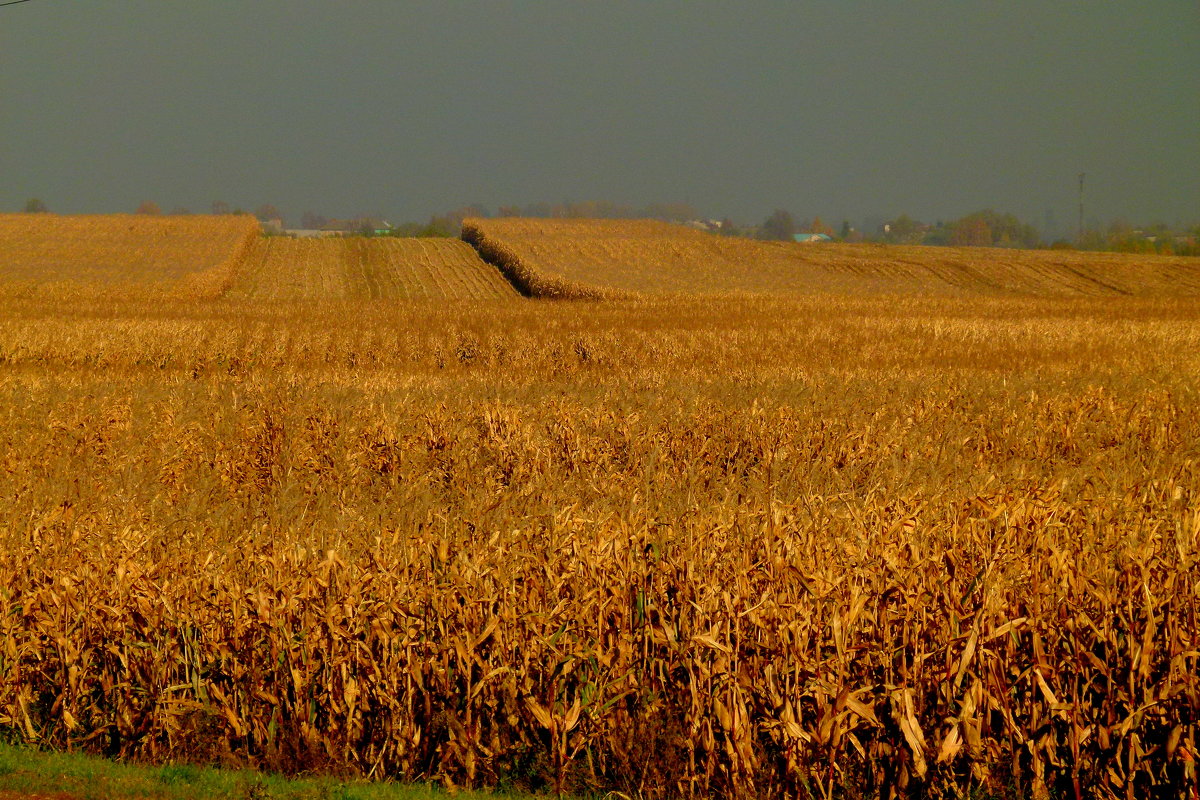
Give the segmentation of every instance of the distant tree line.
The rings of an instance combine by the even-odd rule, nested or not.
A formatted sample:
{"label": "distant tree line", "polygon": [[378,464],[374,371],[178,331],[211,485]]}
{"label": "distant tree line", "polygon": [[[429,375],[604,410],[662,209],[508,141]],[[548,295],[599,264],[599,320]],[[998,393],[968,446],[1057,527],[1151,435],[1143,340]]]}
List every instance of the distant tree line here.
{"label": "distant tree line", "polygon": [[823,233],[838,241],[870,241],[883,243],[936,246],[1065,249],[1187,255],[1200,255],[1200,224],[1175,230],[1162,222],[1138,227],[1123,220],[1115,220],[1105,229],[1091,227],[1072,239],[1047,240],[1037,228],[1012,214],[983,209],[954,220],[925,223],[903,214],[880,224],[876,230],[857,231],[845,220],[837,232],[817,218],[797,221],[787,210],[776,210],[755,228],[734,228],[729,232],[767,240],[790,241],[799,233]]}
{"label": "distant tree line", "polygon": [[501,206],[496,215],[500,217],[521,217],[575,219],[654,219],[670,222],[684,222],[701,218],[700,212],[688,203],[653,203],[640,207],[601,201],[580,201],[556,203],[535,203],[522,206]]}
{"label": "distant tree line", "polygon": [[[837,241],[968,247],[1045,248],[1200,256],[1200,223],[1176,229],[1161,222],[1138,226],[1124,219],[1113,220],[1106,228],[1095,222],[1076,237],[1048,240],[1037,228],[1012,214],[983,209],[950,221],[926,223],[903,214],[879,224],[874,230],[857,230],[845,219],[837,229],[818,217],[798,218],[785,209],[776,209],[759,225],[741,225],[727,218],[720,220],[707,219],[692,205],[685,203],[653,203],[639,207],[597,200],[500,206],[495,213],[477,203],[432,216],[425,222],[410,221],[392,225],[379,214],[360,214],[346,218],[331,218],[307,209],[300,217],[301,229],[330,230],[352,235],[412,237],[455,237],[461,234],[462,220],[469,217],[495,217],[650,219],[687,224],[722,235],[791,242],[800,233],[824,234]],[[266,202],[253,212],[268,230],[283,233],[287,225],[278,207]],[[213,215],[249,213],[222,200],[215,200],[209,208]],[[21,210],[25,213],[51,213],[46,203],[37,197],[28,199]],[[164,214],[158,203],[146,200],[137,206],[135,213],[150,215]],[[175,207],[170,214],[191,214],[189,208]]]}
{"label": "distant tree line", "polygon": [[[806,233],[823,234],[833,238],[837,236],[832,228],[823,222],[819,217],[815,217],[810,220],[797,220],[786,210],[778,209],[771,214],[758,229],[752,233],[755,237],[766,240],[789,241],[793,239],[796,234]],[[848,239],[852,230],[847,221],[843,225],[843,239]]]}
{"label": "distant tree line", "polygon": [[[338,228],[351,233],[372,236],[423,237],[456,237],[460,235],[463,220],[467,218],[522,217],[569,219],[588,218],[623,219],[655,219],[672,222],[684,222],[697,219],[700,215],[693,206],[680,203],[657,203],[638,207],[598,201],[534,203],[522,206],[508,205],[499,207],[495,212],[480,204],[472,204],[439,214],[434,214],[425,222],[410,221],[388,226],[387,230],[371,226],[378,216],[366,215],[353,218]],[[301,216],[301,227],[307,229],[323,229],[335,221],[308,210]]]}

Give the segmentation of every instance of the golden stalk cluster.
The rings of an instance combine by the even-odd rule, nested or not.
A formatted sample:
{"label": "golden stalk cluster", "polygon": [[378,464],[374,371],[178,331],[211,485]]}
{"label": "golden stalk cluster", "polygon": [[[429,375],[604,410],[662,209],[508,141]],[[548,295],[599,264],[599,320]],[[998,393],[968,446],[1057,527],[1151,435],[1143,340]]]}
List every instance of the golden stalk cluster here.
{"label": "golden stalk cluster", "polygon": [[1195,791],[1200,682],[1200,305],[1195,300],[821,297],[399,307],[394,303],[133,302],[100,315],[88,307],[6,300],[0,326],[0,638],[0,729],[31,742],[155,760],[192,759],[475,785],[509,784],[654,797],[954,796],[981,791],[1039,797],[1183,796]]}

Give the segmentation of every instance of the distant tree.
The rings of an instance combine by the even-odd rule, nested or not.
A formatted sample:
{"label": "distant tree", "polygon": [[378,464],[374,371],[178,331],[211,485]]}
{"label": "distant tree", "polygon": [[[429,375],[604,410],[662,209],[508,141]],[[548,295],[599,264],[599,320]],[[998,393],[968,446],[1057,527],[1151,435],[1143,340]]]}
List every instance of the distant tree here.
{"label": "distant tree", "polygon": [[489,218],[492,216],[490,210],[482,204],[475,203],[463,207],[451,213],[453,216],[457,216],[459,220],[470,217],[479,218]]}
{"label": "distant tree", "polygon": [[1108,243],[1104,235],[1097,229],[1089,227],[1076,239],[1076,249],[1080,250],[1095,251],[1102,251],[1108,248]]}
{"label": "distant tree", "polygon": [[171,210],[170,215],[189,215],[192,213],[189,208],[178,206]]}
{"label": "distant tree", "polygon": [[462,218],[453,213],[432,216],[421,235],[432,237],[449,237],[458,236],[461,231]]}
{"label": "distant tree", "polygon": [[226,215],[230,213],[230,208],[229,204],[221,200],[212,201],[211,208],[212,215]]}
{"label": "distant tree", "polygon": [[1125,218],[1116,218],[1108,225],[1108,237],[1119,240],[1126,238],[1133,233],[1134,229],[1132,225]]}
{"label": "distant tree", "polygon": [[833,229],[826,225],[817,215],[808,226],[808,232],[819,234],[824,234],[832,237],[834,233]]}
{"label": "distant tree", "polygon": [[992,242],[992,231],[986,220],[979,216],[972,215],[964,218],[956,223],[949,238],[949,244],[953,246],[990,246]]}
{"label": "distant tree", "polygon": [[842,224],[839,236],[843,241],[849,240],[854,231],[848,220],[844,220]]}
{"label": "distant tree", "polygon": [[497,213],[497,216],[502,217],[517,217],[521,216],[521,211],[519,207],[515,206],[500,206]]}
{"label": "distant tree", "polygon": [[[432,216],[428,225],[422,235],[433,236],[457,236],[461,233],[462,221],[466,218],[488,218],[492,215],[487,208],[479,204],[464,206],[444,214]],[[569,206],[565,203],[554,207],[556,218],[567,218]]]}
{"label": "distant tree", "polygon": [[671,222],[679,222],[696,219],[700,216],[698,211],[688,203],[652,203],[645,208],[644,217]]}
{"label": "distant tree", "polygon": [[458,236],[461,231],[461,219],[456,222],[452,217],[446,215],[442,216],[433,216],[427,225],[419,231],[417,235],[423,237],[453,237]]}
{"label": "distant tree", "polygon": [[329,220],[323,216],[310,211],[305,211],[301,217],[301,228],[311,230],[317,230],[323,228],[328,224]]}
{"label": "distant tree", "polygon": [[281,215],[278,209],[273,204],[263,204],[256,209],[255,216],[261,221],[267,221],[275,219],[280,219]]}
{"label": "distant tree", "polygon": [[730,218],[726,218],[722,220],[719,234],[723,236],[747,238],[759,238],[762,234],[761,228],[756,225],[740,225]]}
{"label": "distant tree", "polygon": [[161,208],[155,203],[151,201],[145,201],[138,206],[135,213],[145,215],[161,215],[162,213]]}
{"label": "distant tree", "polygon": [[905,244],[918,244],[922,242],[924,225],[905,214],[902,214],[885,224],[884,239],[890,243]]}
{"label": "distant tree", "polygon": [[599,204],[594,201],[582,201],[578,202],[572,202],[564,204],[564,216],[573,219],[582,219],[597,218],[602,216]]}
{"label": "distant tree", "polygon": [[761,229],[762,238],[770,240],[788,241],[792,240],[797,230],[795,222],[791,214],[785,210],[777,209],[764,222]]}
{"label": "distant tree", "polygon": [[610,203],[612,202],[603,201],[595,204],[594,216],[598,218],[621,219],[626,219],[635,218],[645,215],[639,214],[637,210],[627,205]]}
{"label": "distant tree", "polygon": [[38,198],[32,198],[26,201],[24,208],[24,213],[49,213],[50,210],[42,200]]}
{"label": "distant tree", "polygon": [[1014,214],[1002,214],[988,209],[966,215],[950,225],[951,230],[948,240],[948,244],[962,246],[988,246],[1033,248],[1041,245],[1041,236],[1033,226],[1021,222]]}
{"label": "distant tree", "polygon": [[639,216],[659,216],[673,213],[670,209],[661,205],[656,213],[639,214],[632,208],[615,204],[607,201],[580,201],[565,204],[564,215],[571,218],[614,219],[627,218]]}
{"label": "distant tree", "polygon": [[1141,252],[1154,251],[1153,243],[1147,241],[1144,231],[1135,231],[1132,225],[1126,220],[1122,218],[1112,220],[1108,227],[1106,237],[1107,249],[1123,252]]}
{"label": "distant tree", "polygon": [[949,245],[951,236],[953,232],[952,227],[946,225],[943,221],[939,220],[934,225],[929,231],[925,232],[921,243],[926,245],[935,246],[945,246]]}

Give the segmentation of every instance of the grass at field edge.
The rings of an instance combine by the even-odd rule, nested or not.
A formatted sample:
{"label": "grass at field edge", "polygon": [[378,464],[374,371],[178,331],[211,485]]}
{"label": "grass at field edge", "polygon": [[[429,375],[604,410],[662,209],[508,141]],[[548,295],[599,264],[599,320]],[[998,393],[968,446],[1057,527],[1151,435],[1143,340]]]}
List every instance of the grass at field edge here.
{"label": "grass at field edge", "polygon": [[182,764],[157,766],[123,763],[87,755],[42,751],[0,742],[0,798],[43,797],[65,800],[70,797],[91,800],[128,800],[132,798],[152,798],[156,800],[209,800],[239,798],[250,800],[442,800],[453,797],[457,800],[527,800],[535,795],[457,790],[453,792],[428,784],[375,783],[334,778],[293,779],[251,770],[231,770]]}
{"label": "grass at field edge", "polygon": [[[290,778],[248,769],[234,770],[183,764],[156,766],[118,762],[94,756],[36,750],[0,742],[0,800],[31,798],[40,800],[289,800],[545,800],[556,795],[447,789],[429,784],[378,783],[334,778]],[[963,800],[1025,800],[1020,793],[989,794],[973,792],[963,796]],[[592,800],[629,800],[621,793],[594,796]],[[572,800],[571,796],[563,795],[560,800]]]}

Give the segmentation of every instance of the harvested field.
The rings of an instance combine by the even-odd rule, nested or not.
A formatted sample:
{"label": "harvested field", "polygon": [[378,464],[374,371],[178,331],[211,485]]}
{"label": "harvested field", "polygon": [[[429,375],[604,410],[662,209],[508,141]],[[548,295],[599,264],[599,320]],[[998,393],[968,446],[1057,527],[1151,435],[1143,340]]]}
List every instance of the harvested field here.
{"label": "harvested field", "polygon": [[142,291],[171,291],[200,296],[215,296],[228,288],[242,254],[259,236],[259,224],[250,216],[171,216],[125,215],[67,216],[48,214],[0,214],[0,292],[7,294],[75,295],[120,294]]}
{"label": "harvested field", "polygon": [[268,301],[309,300],[351,301],[368,300],[427,301],[439,302],[518,298],[518,294],[494,267],[484,263],[467,243],[447,239],[339,238],[310,240],[260,236],[258,223],[251,217],[114,215],[98,216],[60,216],[48,214],[0,215],[0,295],[11,297],[89,298],[115,302],[164,293],[196,298],[237,297]]}
{"label": "harvested field", "polygon": [[0,734],[43,744],[160,761],[199,760],[478,785],[619,792],[630,797],[1077,796],[1185,797],[1195,792],[1200,665],[1200,299],[835,296],[815,297],[662,299],[633,303],[290,303],[231,297],[212,304],[130,301],[120,305],[9,300],[0,305],[0,690]]}
{"label": "harvested field", "polygon": [[947,248],[853,244],[804,244],[763,242],[715,236],[677,225],[645,220],[555,220],[508,218],[466,221],[463,235],[536,297],[615,297],[633,295],[755,293],[759,294],[866,293],[968,294],[1047,296],[1175,296],[1200,294],[1200,258],[985,248]]}
{"label": "harvested field", "polygon": [[517,298],[518,294],[494,267],[484,263],[470,246],[461,241],[446,239],[348,238],[304,239],[273,237],[260,240],[242,268],[230,296],[276,301],[287,300],[369,300],[458,301]]}

